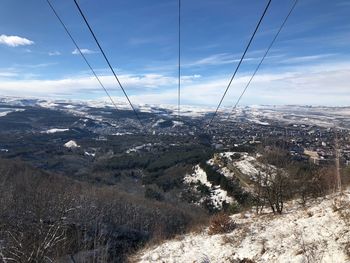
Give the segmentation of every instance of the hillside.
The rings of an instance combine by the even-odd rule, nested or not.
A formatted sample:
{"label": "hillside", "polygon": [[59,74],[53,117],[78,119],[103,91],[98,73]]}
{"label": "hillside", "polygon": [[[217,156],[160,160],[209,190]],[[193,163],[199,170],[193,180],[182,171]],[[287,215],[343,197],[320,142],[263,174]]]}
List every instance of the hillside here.
{"label": "hillside", "polygon": [[[332,193],[335,186],[335,138],[337,142],[342,184],[350,184],[350,138],[348,129],[330,128],[304,123],[283,121],[278,118],[284,113],[277,108],[266,116],[266,108],[243,108],[232,122],[220,121],[208,130],[202,129],[212,115],[204,109],[189,108],[178,122],[174,109],[145,105],[139,106],[140,116],[146,127],[141,127],[131,111],[123,107],[118,111],[101,102],[56,101],[0,98],[0,244],[0,262],[5,258],[11,258],[15,250],[21,252],[16,256],[21,263],[30,255],[36,255],[32,262],[43,262],[43,257],[55,262],[71,262],[72,257],[77,262],[126,262],[126,258],[137,253],[137,261],[153,259],[163,262],[203,262],[207,256],[212,262],[227,262],[233,258],[252,258],[256,261],[271,262],[273,256],[292,256],[300,250],[296,243],[286,253],[277,244],[289,245],[289,240],[281,242],[283,236],[292,236],[291,226],[286,233],[278,227],[303,217],[309,222],[296,227],[298,231],[313,221],[319,226],[318,207],[309,200]],[[209,226],[209,221],[222,212],[232,216],[238,227],[231,234],[210,236],[207,229],[199,234],[189,234],[194,229],[203,229]],[[46,251],[41,250],[46,234],[50,235],[52,227],[61,228],[59,235],[68,234],[65,238],[46,246]],[[308,201],[308,205],[316,206],[313,217],[306,217],[307,211],[287,202],[294,199]],[[273,216],[264,211],[264,215],[256,216],[248,210],[257,207],[269,206],[277,213],[281,212],[282,216]],[[184,250],[171,246],[173,241],[140,254],[139,250],[179,237],[174,245],[182,246]],[[301,106],[297,112],[320,119],[326,117],[326,113],[310,114]],[[330,216],[323,225],[332,225]],[[311,161],[308,151],[315,157]],[[262,254],[263,243],[267,249]],[[284,107],[292,111],[294,107]],[[274,238],[268,233],[276,233]],[[317,252],[318,248],[309,249]]]}
{"label": "hillside", "polygon": [[198,262],[283,262],[337,262],[341,263],[350,262],[350,238],[349,234],[350,228],[349,216],[350,210],[350,192],[348,189],[343,195],[335,194],[314,200],[305,207],[300,206],[296,201],[287,203],[285,213],[277,216],[270,213],[264,213],[258,216],[252,212],[246,212],[232,216],[237,225],[235,230],[227,234],[209,235],[207,228],[202,231],[181,236],[157,246],[146,249],[140,252],[137,257],[133,258],[133,262]]}

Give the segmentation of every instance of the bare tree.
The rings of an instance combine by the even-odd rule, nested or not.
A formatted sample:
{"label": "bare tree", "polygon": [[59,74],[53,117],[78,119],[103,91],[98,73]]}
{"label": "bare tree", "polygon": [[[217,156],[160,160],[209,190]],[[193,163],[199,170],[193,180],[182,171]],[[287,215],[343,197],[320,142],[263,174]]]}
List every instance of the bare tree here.
{"label": "bare tree", "polygon": [[289,191],[288,187],[289,183],[288,176],[283,170],[267,165],[262,168],[262,170],[257,176],[255,183],[255,198],[256,212],[260,213],[265,205],[269,205],[273,213],[282,213],[285,199],[289,195]]}

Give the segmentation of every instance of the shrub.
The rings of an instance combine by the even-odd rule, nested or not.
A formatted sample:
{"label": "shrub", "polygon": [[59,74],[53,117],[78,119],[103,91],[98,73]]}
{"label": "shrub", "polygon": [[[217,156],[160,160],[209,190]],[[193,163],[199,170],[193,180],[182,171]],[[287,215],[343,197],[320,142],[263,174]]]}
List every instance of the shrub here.
{"label": "shrub", "polygon": [[234,231],[232,230],[236,229],[237,225],[227,214],[223,213],[218,213],[211,218],[209,229],[209,234],[211,235],[228,233]]}
{"label": "shrub", "polygon": [[241,207],[239,203],[235,202],[230,204],[224,203],[224,211],[230,214],[235,214],[240,212],[241,211]]}

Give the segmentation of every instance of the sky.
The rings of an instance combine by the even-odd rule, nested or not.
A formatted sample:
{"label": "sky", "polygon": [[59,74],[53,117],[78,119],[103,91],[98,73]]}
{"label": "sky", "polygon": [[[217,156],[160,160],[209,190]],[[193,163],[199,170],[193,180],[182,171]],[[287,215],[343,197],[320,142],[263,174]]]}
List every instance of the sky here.
{"label": "sky", "polygon": [[[273,105],[294,104],[340,106],[350,105],[350,0],[299,0],[298,4],[258,73],[241,101],[240,105]],[[79,3],[132,102],[136,104],[177,104],[177,59],[178,53],[177,0],[80,0]],[[0,7],[0,96],[36,97],[54,99],[106,99],[106,95],[75,48],[45,0],[1,0]],[[181,37],[182,59],[181,104],[214,106],[218,104],[268,0],[182,0],[182,32]],[[234,105],[295,0],[272,0],[271,5],[223,103],[225,107]],[[110,93],[120,102],[126,101],[74,4],[73,0],[50,0],[56,9]]]}

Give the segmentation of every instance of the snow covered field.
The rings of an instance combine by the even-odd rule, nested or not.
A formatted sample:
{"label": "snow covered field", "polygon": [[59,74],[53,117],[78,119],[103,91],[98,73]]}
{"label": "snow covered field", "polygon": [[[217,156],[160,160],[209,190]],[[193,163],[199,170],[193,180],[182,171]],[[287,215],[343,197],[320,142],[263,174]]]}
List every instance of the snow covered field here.
{"label": "snow covered field", "polygon": [[209,235],[206,228],[200,233],[193,233],[170,240],[157,247],[153,247],[143,250],[134,258],[132,262],[162,262],[195,263],[207,262],[218,263],[232,262],[236,259],[248,258],[257,262],[275,263],[294,262],[306,262],[343,263],[350,262],[349,258],[346,254],[346,245],[350,243],[350,217],[347,222],[334,207],[339,207],[340,201],[348,204],[346,210],[349,214],[350,191],[346,191],[343,197],[337,194],[317,199],[303,209],[297,202],[289,202],[286,206],[286,211],[281,215],[273,215],[269,213],[261,215],[255,215],[252,211],[232,216],[233,220],[238,224],[238,228],[231,233],[220,235]]}

